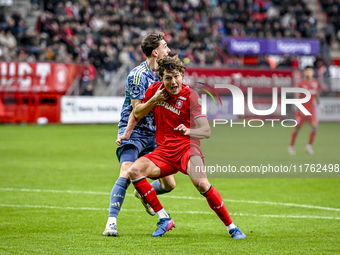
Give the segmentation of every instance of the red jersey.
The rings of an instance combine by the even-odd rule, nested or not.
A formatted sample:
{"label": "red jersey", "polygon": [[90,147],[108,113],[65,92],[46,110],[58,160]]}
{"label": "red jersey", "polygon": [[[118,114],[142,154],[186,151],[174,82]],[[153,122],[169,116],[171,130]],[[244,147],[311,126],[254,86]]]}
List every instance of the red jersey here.
{"label": "red jersey", "polygon": [[[178,127],[180,124],[184,124],[188,128],[194,129],[196,126],[196,119],[199,117],[206,117],[206,115],[202,115],[201,111],[200,98],[197,92],[191,89],[189,86],[182,84],[182,89],[178,95],[174,96],[169,93],[169,98],[165,101],[159,102],[153,109],[153,113],[156,126],[156,131],[155,135],[157,144],[158,146],[162,144],[175,143],[179,145],[186,143],[194,143],[200,146],[200,140],[186,136],[181,131],[174,131],[174,128]],[[156,92],[158,88],[162,85],[162,82],[156,82],[149,86],[149,87],[142,102],[147,102]]]}
{"label": "red jersey", "polygon": [[[315,110],[315,106],[314,104],[317,93],[318,95],[319,88],[319,84],[317,80],[313,79],[309,82],[307,80],[303,79],[298,83],[298,87],[306,89],[311,92],[311,99],[307,102],[302,105],[310,112]],[[304,98],[305,96],[304,94],[300,94],[300,98]]]}

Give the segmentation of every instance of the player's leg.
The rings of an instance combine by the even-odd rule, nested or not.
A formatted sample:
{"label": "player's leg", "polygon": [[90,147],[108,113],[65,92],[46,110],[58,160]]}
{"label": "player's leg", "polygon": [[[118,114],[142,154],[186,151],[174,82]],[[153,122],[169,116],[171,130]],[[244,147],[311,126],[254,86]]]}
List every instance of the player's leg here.
{"label": "player's leg", "polygon": [[[158,179],[152,182],[151,184],[155,190],[157,195],[159,195],[167,193],[171,191],[175,188],[176,184],[175,180],[172,174],[163,178]],[[146,148],[140,153],[139,157],[141,157],[154,151],[157,147],[157,145],[154,137],[150,137],[147,142],[148,144]]]}
{"label": "player's leg", "polygon": [[[157,195],[160,195],[168,193],[174,189],[176,185],[175,179],[174,179],[173,175],[170,175],[163,178],[158,179],[152,182],[151,184],[155,191]],[[139,158],[154,151],[157,147],[156,141],[155,141],[154,137],[149,137],[146,148],[139,154]],[[148,213],[152,216],[156,214],[150,205],[146,204],[138,192],[135,189],[134,193],[135,197],[137,197],[141,202],[145,208]]]}
{"label": "player's leg", "polygon": [[170,192],[176,187],[176,183],[173,175],[171,175],[161,178],[158,179],[152,182],[151,184],[154,188],[157,194],[158,195],[165,194]]}
{"label": "player's leg", "polygon": [[174,221],[170,217],[166,212],[157,197],[155,190],[151,184],[146,180],[146,177],[155,178],[159,177],[161,174],[161,170],[156,164],[146,157],[142,157],[135,162],[130,168],[128,172],[130,178],[134,186],[137,191],[141,196],[145,203],[149,204],[154,210],[159,217],[159,221],[157,224],[157,230],[151,236],[160,236],[164,235],[167,231],[171,230],[175,225]]}
{"label": "player's leg", "polygon": [[204,165],[203,161],[201,157],[194,155],[196,156],[191,156],[187,166],[187,171],[194,185],[197,189],[206,199],[211,209],[213,210],[226,226],[229,232],[233,238],[237,239],[241,239],[246,237],[238,228],[233,222],[228,212],[226,207],[220,194],[209,182],[207,178],[206,173],[199,169],[204,169]]}
{"label": "player's leg", "polygon": [[[157,195],[160,195],[165,194],[170,192],[175,188],[176,184],[173,174],[156,180],[151,183],[151,185],[154,189]],[[143,198],[141,196],[137,191],[138,190],[134,190],[134,193],[135,197],[139,199],[144,207],[147,213],[148,213],[152,216],[154,216],[156,214],[150,205],[144,202]]]}
{"label": "player's leg", "polygon": [[314,149],[313,151],[312,145],[314,141],[318,127],[318,121],[314,114],[314,118],[313,116],[310,121],[311,125],[311,131],[309,137],[309,141],[307,145],[306,146],[306,151],[311,155],[315,154],[314,153]]}
{"label": "player's leg", "polygon": [[130,184],[130,181],[128,173],[128,169],[132,166],[133,162],[137,159],[138,155],[138,149],[133,146],[125,146],[121,149],[120,147],[119,158],[121,164],[119,177],[116,182],[112,190],[110,198],[109,215],[105,230],[104,229],[103,235],[108,236],[118,236],[117,227],[117,218],[125,198],[126,191]]}
{"label": "player's leg", "polygon": [[288,148],[288,153],[291,155],[295,155],[296,153],[294,146],[295,145],[295,141],[302,125],[303,125],[304,121],[304,117],[297,109],[297,113],[296,113],[294,118],[297,122],[297,126],[294,129],[291,135],[290,146]]}

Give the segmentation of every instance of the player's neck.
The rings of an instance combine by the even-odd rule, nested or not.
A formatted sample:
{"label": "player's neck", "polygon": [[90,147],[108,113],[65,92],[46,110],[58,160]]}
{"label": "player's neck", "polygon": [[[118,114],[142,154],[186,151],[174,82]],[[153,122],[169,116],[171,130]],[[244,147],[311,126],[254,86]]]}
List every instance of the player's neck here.
{"label": "player's neck", "polygon": [[312,80],[312,78],[307,78],[306,76],[305,80],[308,82],[311,82]]}
{"label": "player's neck", "polygon": [[153,57],[149,57],[151,58],[147,58],[147,60],[146,60],[149,67],[154,73],[157,72],[158,68],[157,59]]}

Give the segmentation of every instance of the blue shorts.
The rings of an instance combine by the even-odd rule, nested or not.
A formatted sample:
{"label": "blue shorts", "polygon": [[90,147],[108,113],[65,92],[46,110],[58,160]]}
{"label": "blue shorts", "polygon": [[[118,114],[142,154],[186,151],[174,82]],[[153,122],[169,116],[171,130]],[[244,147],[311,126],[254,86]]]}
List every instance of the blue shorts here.
{"label": "blue shorts", "polygon": [[[125,140],[122,140],[122,144],[117,148],[116,153],[118,159],[120,163],[121,164],[126,161],[135,162],[138,158],[151,152],[154,151],[157,146],[156,142],[155,137],[154,135],[142,135],[133,131],[129,139]],[[122,133],[118,133],[118,137],[124,134]]]}

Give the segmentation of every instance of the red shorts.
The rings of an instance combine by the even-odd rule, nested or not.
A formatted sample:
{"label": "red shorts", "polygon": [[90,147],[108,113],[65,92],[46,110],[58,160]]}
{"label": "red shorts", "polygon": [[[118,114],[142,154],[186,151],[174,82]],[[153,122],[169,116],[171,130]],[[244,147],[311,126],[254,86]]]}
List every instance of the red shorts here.
{"label": "red shorts", "polygon": [[192,143],[188,143],[181,145],[176,144],[172,143],[167,143],[169,144],[159,146],[152,152],[143,156],[149,159],[154,163],[160,168],[161,172],[160,178],[177,173],[179,171],[187,175],[187,166],[190,156],[197,155],[201,157],[204,163],[204,157],[201,149],[199,145]]}
{"label": "red shorts", "polygon": [[304,115],[298,108],[295,113],[294,119],[297,121],[297,126],[302,126],[304,124],[305,120],[307,120],[312,124],[317,124],[318,122],[318,120],[315,109],[312,110],[310,109],[307,110],[313,115]]}

